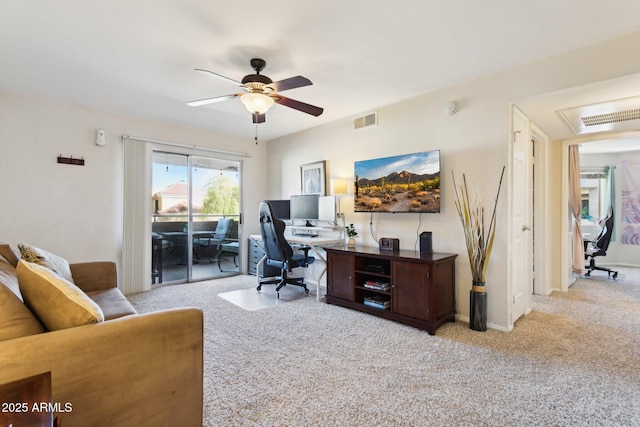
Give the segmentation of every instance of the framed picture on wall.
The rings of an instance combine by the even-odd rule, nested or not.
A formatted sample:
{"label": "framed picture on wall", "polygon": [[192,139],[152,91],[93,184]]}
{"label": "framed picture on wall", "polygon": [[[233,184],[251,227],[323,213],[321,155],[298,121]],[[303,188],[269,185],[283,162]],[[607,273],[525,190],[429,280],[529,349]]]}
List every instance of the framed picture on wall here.
{"label": "framed picture on wall", "polygon": [[300,165],[301,173],[301,194],[305,195],[312,194],[317,194],[321,196],[326,195],[326,160],[308,164]]}

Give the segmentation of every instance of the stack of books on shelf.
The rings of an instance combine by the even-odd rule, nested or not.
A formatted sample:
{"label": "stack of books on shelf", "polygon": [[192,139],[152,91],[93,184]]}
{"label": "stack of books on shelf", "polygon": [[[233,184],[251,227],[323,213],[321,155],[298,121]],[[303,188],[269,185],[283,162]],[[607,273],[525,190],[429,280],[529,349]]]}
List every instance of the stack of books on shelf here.
{"label": "stack of books on shelf", "polygon": [[379,295],[374,296],[368,296],[364,297],[363,303],[368,306],[380,309],[385,309],[389,308],[391,304],[391,300]]}
{"label": "stack of books on shelf", "polygon": [[365,289],[366,288],[384,291],[388,291],[390,289],[390,285],[389,282],[384,282],[373,280],[366,280],[364,284]]}

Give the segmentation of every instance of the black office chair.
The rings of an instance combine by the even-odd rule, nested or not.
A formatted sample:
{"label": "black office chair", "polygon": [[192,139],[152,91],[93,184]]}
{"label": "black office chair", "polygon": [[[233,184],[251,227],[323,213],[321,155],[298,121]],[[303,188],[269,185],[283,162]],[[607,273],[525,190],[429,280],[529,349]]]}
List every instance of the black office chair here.
{"label": "black office chair", "polygon": [[294,251],[285,238],[284,234],[285,228],[285,223],[274,215],[271,205],[267,201],[260,204],[259,214],[261,233],[263,244],[263,249],[266,255],[266,264],[280,269],[281,274],[277,277],[264,280],[260,280],[257,289],[259,292],[264,284],[276,284],[276,291],[279,299],[279,290],[288,284],[299,286],[305,290],[305,293],[310,293],[302,277],[288,277],[288,273],[291,273],[293,268],[298,267],[306,267],[314,262],[315,258],[308,255],[309,247],[306,246],[298,248],[305,254],[294,254]]}
{"label": "black office chair", "polygon": [[589,265],[585,266],[587,270],[585,276],[589,277],[594,270],[607,271],[610,278],[613,273],[613,278],[617,279],[618,272],[607,267],[595,266],[595,257],[601,256],[605,256],[611,239],[614,223],[614,214],[613,209],[610,205],[606,217],[600,220],[601,230],[596,239],[592,241],[585,241],[585,259],[589,261]]}

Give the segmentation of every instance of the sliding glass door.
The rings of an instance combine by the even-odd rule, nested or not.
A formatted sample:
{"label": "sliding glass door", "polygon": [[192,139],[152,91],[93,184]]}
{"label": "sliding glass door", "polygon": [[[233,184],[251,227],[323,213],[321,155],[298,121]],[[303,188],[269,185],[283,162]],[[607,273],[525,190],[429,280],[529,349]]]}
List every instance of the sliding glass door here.
{"label": "sliding glass door", "polygon": [[240,162],[162,151],[153,151],[152,159],[152,284],[175,283],[208,279],[239,272],[239,241],[240,187]]}

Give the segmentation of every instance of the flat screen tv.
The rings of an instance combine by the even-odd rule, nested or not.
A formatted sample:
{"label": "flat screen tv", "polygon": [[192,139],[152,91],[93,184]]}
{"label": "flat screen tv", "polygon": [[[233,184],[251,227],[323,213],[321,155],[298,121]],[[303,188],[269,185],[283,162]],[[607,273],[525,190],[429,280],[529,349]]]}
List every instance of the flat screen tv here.
{"label": "flat screen tv", "polygon": [[354,169],[354,212],[378,212],[401,213],[405,212],[426,213],[440,213],[440,150],[422,152],[354,162]]}

